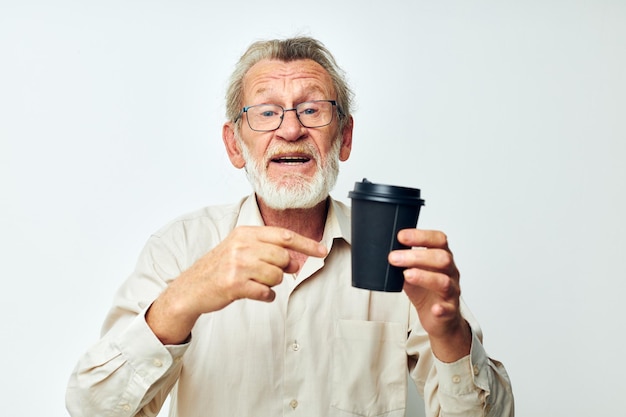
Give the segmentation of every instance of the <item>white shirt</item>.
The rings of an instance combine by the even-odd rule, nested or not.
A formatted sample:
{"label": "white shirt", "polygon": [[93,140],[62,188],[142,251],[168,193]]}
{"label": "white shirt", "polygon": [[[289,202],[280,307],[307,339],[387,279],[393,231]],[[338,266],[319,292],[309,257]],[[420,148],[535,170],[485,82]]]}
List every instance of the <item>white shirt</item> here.
{"label": "white shirt", "polygon": [[432,354],[427,335],[419,322],[415,310],[404,293],[385,293],[358,289],[351,286],[349,207],[335,201],[331,202],[322,241],[330,251],[325,259],[309,258],[297,276],[286,274],[282,283],[275,287],[276,299],[271,303],[240,299],[220,311],[202,315],[194,326],[190,341],[183,345],[163,346],[145,323],[145,311],[167,284],[220,242],[238,225],[263,225],[255,198],[251,196],[234,205],[210,207],[180,218],[150,237],[139,259],[136,269],[119,290],[103,327],[103,338],[83,355],[72,374],[67,391],[67,407],[73,417],[118,416],[155,416],[168,395],[172,395],[170,417],[355,416],[404,416],[407,396],[407,369],[424,396],[427,416],[513,416],[513,400],[509,379],[502,365],[488,358],[480,342],[481,333],[477,323],[462,303],[462,313],[473,329],[473,341],[470,355],[452,364],[441,363]]}

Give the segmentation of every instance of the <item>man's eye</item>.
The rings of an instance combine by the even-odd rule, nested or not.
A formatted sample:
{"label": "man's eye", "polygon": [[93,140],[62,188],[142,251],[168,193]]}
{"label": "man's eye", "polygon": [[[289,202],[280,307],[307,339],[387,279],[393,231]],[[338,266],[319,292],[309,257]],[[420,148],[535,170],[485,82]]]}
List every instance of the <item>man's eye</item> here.
{"label": "man's eye", "polygon": [[273,111],[269,110],[265,111],[264,111],[259,114],[261,117],[265,117],[267,118],[271,117],[276,116],[277,113]]}
{"label": "man's eye", "polygon": [[300,114],[307,115],[313,115],[318,112],[318,109],[313,107],[308,107],[310,108],[306,108],[301,111]]}

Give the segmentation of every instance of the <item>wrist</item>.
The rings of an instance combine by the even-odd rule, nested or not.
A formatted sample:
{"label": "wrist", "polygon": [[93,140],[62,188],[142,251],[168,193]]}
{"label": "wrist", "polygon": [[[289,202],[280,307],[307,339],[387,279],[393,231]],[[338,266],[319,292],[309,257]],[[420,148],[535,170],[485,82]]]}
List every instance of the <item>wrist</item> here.
{"label": "wrist", "polygon": [[454,362],[470,354],[472,339],[472,331],[467,321],[462,318],[459,324],[442,335],[429,335],[430,343],[433,353],[441,362],[450,363]]}
{"label": "wrist", "polygon": [[190,337],[192,327],[199,316],[195,315],[190,315],[183,309],[177,308],[175,304],[168,301],[164,292],[160,297],[156,299],[147,311],[145,316],[146,322],[158,339],[165,345],[175,345],[185,343]]}

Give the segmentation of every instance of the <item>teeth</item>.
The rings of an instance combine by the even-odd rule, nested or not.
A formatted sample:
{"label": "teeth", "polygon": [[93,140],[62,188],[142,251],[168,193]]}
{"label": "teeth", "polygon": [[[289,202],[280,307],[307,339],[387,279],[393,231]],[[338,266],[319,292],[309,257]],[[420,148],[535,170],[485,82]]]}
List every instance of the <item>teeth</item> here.
{"label": "teeth", "polygon": [[301,157],[283,157],[276,159],[277,162],[290,163],[298,163],[305,162],[309,160],[309,158]]}

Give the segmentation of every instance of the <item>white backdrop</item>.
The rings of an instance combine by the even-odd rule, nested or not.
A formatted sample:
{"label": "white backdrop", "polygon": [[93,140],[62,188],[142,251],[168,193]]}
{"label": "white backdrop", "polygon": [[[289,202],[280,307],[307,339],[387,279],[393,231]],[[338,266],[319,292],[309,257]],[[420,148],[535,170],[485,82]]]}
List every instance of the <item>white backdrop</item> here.
{"label": "white backdrop", "polygon": [[0,293],[3,370],[2,416],[64,416],[64,386],[78,356],[97,339],[100,325],[116,288],[133,268],[135,259],[149,234],[174,217],[204,205],[231,202],[249,190],[243,174],[230,166],[220,140],[226,79],[236,59],[253,39],[309,33],[326,43],[347,73],[357,96],[354,149],[333,195],[345,201],[354,181],[362,179],[421,188],[426,202],[419,226],[442,229],[449,235],[462,275],[464,297],[484,328],[486,350],[505,363],[513,382],[519,416],[552,416],[624,415],[619,399],[625,386],[623,293],[624,289],[626,145],[626,3],[622,0],[333,1],[239,1],[214,5],[207,1],[0,1],[0,250],[3,287]]}

